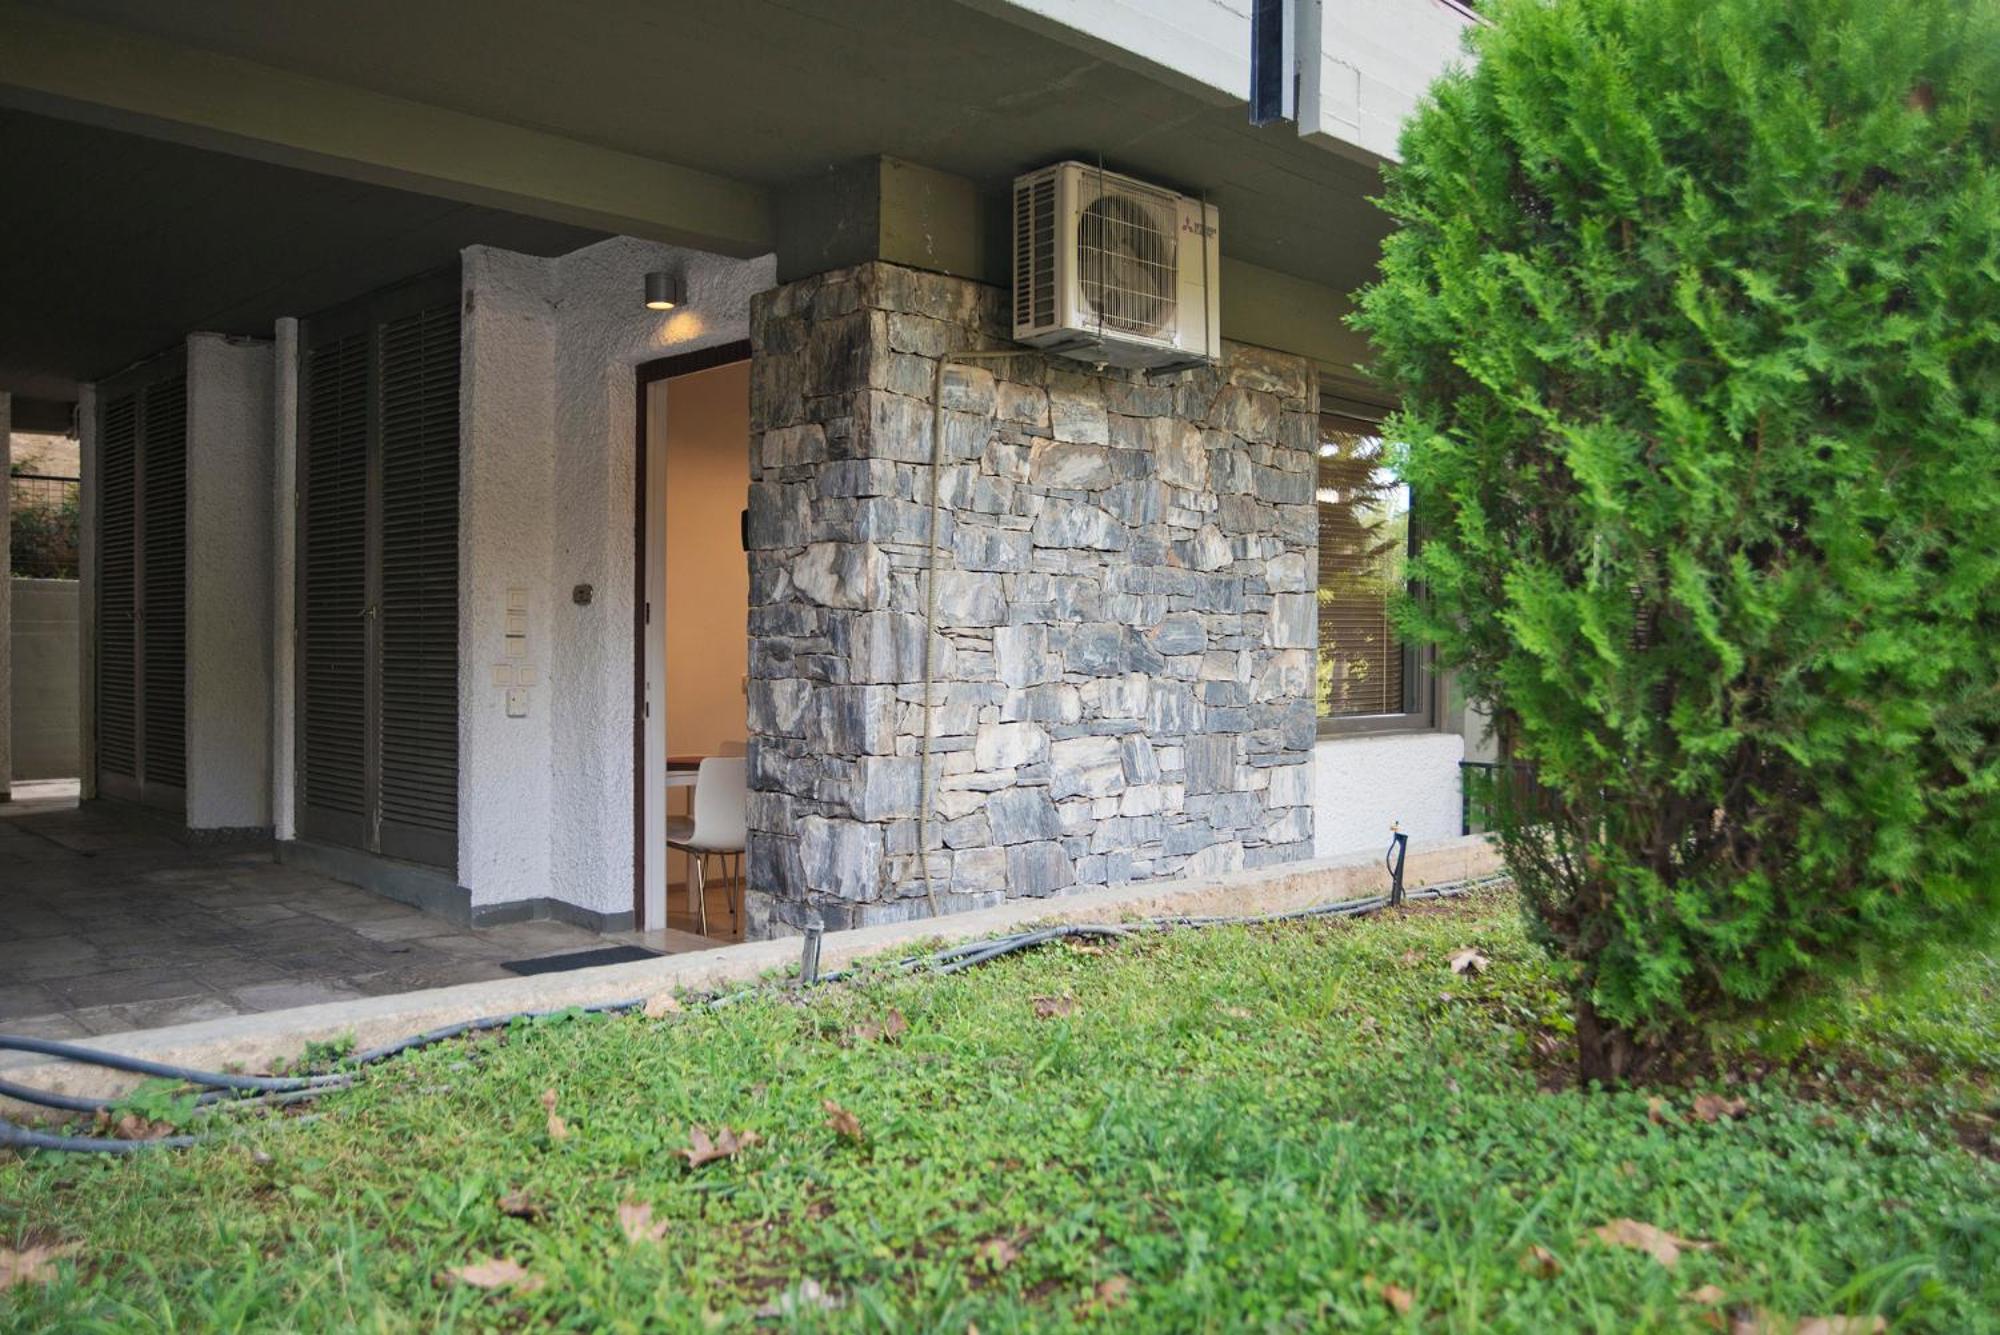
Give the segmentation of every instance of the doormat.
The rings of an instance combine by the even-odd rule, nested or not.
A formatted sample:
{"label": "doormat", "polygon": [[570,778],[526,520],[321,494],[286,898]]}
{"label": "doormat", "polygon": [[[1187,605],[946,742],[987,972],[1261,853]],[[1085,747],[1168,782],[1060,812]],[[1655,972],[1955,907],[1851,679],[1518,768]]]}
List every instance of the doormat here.
{"label": "doormat", "polygon": [[616,946],[536,957],[522,960],[502,962],[500,967],[519,975],[536,975],[631,962],[658,957],[665,953],[633,945]]}

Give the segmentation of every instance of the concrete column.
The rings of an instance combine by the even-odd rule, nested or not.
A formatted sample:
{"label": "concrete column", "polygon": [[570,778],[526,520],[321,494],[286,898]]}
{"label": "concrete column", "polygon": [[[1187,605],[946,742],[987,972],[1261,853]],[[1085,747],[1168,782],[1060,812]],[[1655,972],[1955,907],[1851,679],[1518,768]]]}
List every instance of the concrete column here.
{"label": "concrete column", "polygon": [[6,578],[0,578],[0,801],[10,800],[13,765],[11,719],[12,655],[11,480],[11,395],[0,391],[0,551],[7,554]]}
{"label": "concrete column", "polygon": [[86,800],[96,797],[96,737],[97,583],[97,512],[101,486],[98,457],[97,400],[95,386],[85,385],[80,390],[78,409],[80,499],[79,540],[78,768],[81,797]]}
{"label": "concrete column", "polygon": [[271,749],[273,409],[272,343],[198,333],[188,339],[187,824],[191,831],[264,833],[271,827]]}
{"label": "concrete column", "polygon": [[287,317],[276,321],[273,351],[273,486],[270,500],[273,525],[271,576],[272,673],[271,682],[271,784],[273,834],[280,841],[295,837],[295,627],[296,493],[299,320]]}

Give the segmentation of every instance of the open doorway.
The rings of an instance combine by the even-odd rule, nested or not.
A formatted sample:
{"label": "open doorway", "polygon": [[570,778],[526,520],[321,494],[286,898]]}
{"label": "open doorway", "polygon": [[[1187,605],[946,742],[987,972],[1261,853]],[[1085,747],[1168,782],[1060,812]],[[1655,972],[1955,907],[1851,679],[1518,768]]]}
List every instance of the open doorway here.
{"label": "open doorway", "polygon": [[749,344],[740,342],[648,363],[638,368],[636,535],[637,572],[635,722],[635,920],[643,928],[701,932],[715,940],[737,940],[742,930],[741,855],[705,859],[668,846],[693,816],[703,759],[741,760],[747,743],[748,569],[741,528],[749,487]]}

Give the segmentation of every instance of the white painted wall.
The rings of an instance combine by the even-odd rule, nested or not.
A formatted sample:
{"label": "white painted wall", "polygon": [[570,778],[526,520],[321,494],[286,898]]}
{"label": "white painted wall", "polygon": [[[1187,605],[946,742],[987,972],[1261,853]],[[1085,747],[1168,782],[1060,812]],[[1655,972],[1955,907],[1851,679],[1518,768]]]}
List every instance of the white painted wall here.
{"label": "white painted wall", "polygon": [[[1477,19],[1451,0],[1296,0],[1299,89],[1298,132],[1311,142],[1351,155],[1393,160],[1398,127],[1431,82],[1461,55],[1461,33]],[[984,11],[1048,32],[1124,66],[1137,68],[1221,103],[1247,103],[1250,84],[1251,0],[966,0]]]}
{"label": "white painted wall", "polygon": [[1462,34],[1477,20],[1449,0],[1299,0],[1299,133],[1308,140],[1338,150],[1355,149],[1382,159],[1396,160],[1399,129],[1430,84],[1450,65],[1463,59]]}
{"label": "white painted wall", "polygon": [[21,780],[71,777],[76,773],[78,684],[75,673],[79,639],[77,581],[64,579],[33,579],[16,577],[9,581],[11,597],[10,619],[12,756],[8,775]]}
{"label": "white painted wall", "polygon": [[80,639],[78,659],[78,727],[80,794],[85,801],[96,797],[96,751],[95,716],[97,596],[97,508],[101,482],[98,459],[96,387],[87,384],[80,387],[78,410],[80,501],[79,534],[79,605]]}
{"label": "white painted wall", "polygon": [[[464,463],[461,523],[460,881],[476,906],[549,896],[610,916],[631,911],[634,844],[631,721],[633,683],[635,366],[647,360],[747,338],[750,296],[775,284],[774,259],[739,261],[616,237],[551,261],[476,246],[465,253],[464,379],[461,393]],[[513,588],[524,592],[528,663],[535,671],[525,717],[511,717],[491,670],[506,659],[507,598]],[[674,313],[649,312],[640,301],[646,271],[682,269],[688,300]],[[574,587],[592,587],[587,606],[572,601]]]}
{"label": "white painted wall", "polygon": [[1464,753],[1464,739],[1456,733],[1427,732],[1322,740],[1315,748],[1314,797],[1314,851],[1316,858],[1387,847],[1391,824],[1398,825],[1415,846],[1459,836],[1461,818],[1458,764]]}
{"label": "white painted wall", "polygon": [[197,332],[187,342],[188,435],[187,670],[187,824],[190,829],[265,829],[271,825],[271,669],[273,630],[270,588],[272,566],[273,344]]}

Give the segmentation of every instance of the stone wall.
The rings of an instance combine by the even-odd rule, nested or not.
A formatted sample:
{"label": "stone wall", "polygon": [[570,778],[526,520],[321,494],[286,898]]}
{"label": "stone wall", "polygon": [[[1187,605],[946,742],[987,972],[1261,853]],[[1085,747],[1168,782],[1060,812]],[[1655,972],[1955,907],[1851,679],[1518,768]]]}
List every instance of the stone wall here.
{"label": "stone wall", "polygon": [[[1311,855],[1312,839],[1315,379],[1303,359],[1230,345],[1223,366],[1156,379],[1041,355],[946,369],[934,707],[936,778],[929,870],[945,911],[1093,885],[1257,866]],[[808,278],[761,295],[753,309],[750,679],[752,931],[784,931],[815,911],[834,928],[924,913],[925,867],[917,860],[932,375],[940,356],[1005,345],[1004,293],[975,283],[875,263]]]}

